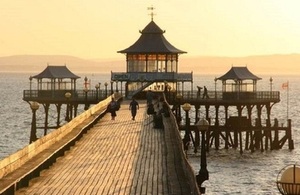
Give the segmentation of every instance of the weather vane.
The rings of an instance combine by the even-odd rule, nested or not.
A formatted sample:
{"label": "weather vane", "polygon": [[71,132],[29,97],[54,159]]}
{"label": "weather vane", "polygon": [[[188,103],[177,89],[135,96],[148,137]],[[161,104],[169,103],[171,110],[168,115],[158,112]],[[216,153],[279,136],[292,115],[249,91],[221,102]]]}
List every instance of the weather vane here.
{"label": "weather vane", "polygon": [[146,8],[149,10],[151,10],[151,13],[148,15],[151,15],[151,19],[153,22],[153,16],[157,14],[155,14],[153,13],[154,8],[155,9],[152,5],[151,7]]}

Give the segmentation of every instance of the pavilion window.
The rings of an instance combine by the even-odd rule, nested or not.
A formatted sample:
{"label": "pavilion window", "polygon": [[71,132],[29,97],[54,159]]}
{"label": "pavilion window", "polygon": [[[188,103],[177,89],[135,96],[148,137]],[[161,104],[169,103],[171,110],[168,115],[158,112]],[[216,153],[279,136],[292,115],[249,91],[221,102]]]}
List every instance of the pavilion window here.
{"label": "pavilion window", "polygon": [[157,60],[160,61],[166,61],[166,55],[158,54],[157,56]]}
{"label": "pavilion window", "polygon": [[172,61],[172,65],[173,69],[174,72],[178,72],[178,61]]}
{"label": "pavilion window", "polygon": [[153,54],[148,54],[147,59],[149,61],[156,61],[157,59],[157,55]]}
{"label": "pavilion window", "polygon": [[148,72],[157,72],[156,61],[149,61],[147,62],[148,68]]}
{"label": "pavilion window", "polygon": [[172,61],[168,61],[166,62],[167,64],[167,72],[174,72],[175,68],[172,63]]}
{"label": "pavilion window", "polygon": [[128,61],[128,72],[146,72],[146,61],[136,61],[132,60],[134,61]]}
{"label": "pavilion window", "polygon": [[165,72],[165,66],[164,62],[160,61],[158,61],[158,71],[161,72]]}
{"label": "pavilion window", "polygon": [[69,82],[64,81],[60,80],[62,81],[59,81],[58,86],[55,88],[59,88],[57,89],[61,90],[71,89],[71,86]]}

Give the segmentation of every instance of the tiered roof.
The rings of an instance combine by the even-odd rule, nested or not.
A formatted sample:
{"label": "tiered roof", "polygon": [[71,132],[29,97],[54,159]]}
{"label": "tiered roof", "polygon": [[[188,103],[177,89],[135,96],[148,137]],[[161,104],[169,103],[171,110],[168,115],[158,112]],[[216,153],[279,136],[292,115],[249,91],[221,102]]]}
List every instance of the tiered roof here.
{"label": "tiered roof", "polygon": [[45,78],[54,79],[58,78],[59,79],[68,78],[72,79],[76,79],[80,78],[80,77],[74,74],[65,66],[50,66],[48,65],[42,72],[32,77],[32,78],[41,79]]}
{"label": "tiered roof", "polygon": [[258,77],[249,71],[247,67],[232,67],[227,73],[222,76],[216,79],[224,81],[225,80],[259,80],[262,78]]}
{"label": "tiered roof", "polygon": [[126,49],[117,52],[120,53],[130,53],[134,54],[135,53],[154,54],[161,53],[165,54],[172,53],[176,54],[187,53],[184,51],[180,50],[175,47],[170,43],[169,43],[163,35],[165,32],[153,21],[151,21],[141,32],[140,30],[141,35],[139,39],[131,46]]}

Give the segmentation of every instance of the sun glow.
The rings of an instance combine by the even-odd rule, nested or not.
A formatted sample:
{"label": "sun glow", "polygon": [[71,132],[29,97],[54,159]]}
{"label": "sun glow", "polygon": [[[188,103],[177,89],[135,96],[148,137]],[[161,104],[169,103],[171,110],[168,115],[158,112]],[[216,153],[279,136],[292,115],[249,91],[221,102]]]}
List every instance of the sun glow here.
{"label": "sun glow", "polygon": [[[210,56],[235,57],[260,55],[300,53],[300,13],[298,9],[300,5],[300,1],[294,0],[285,1],[275,0],[271,1],[251,0],[242,1],[238,0],[225,1],[215,0],[206,1],[202,0],[173,0],[170,7],[170,1],[151,0],[129,1],[121,0],[117,2],[113,1],[101,1],[92,0],[88,2],[80,0],[65,2],[55,0],[50,2],[29,0],[25,1],[18,1],[2,0],[0,4],[0,23],[1,29],[0,46],[0,56],[21,55],[26,54],[49,55],[55,54],[64,55],[69,55],[84,58],[122,58],[123,56],[116,52],[134,43],[140,35],[138,31],[143,29],[152,19],[167,33],[164,34],[168,41],[178,48],[188,52],[185,56],[189,57],[198,56]],[[146,10],[150,6],[154,6],[155,10]]]}

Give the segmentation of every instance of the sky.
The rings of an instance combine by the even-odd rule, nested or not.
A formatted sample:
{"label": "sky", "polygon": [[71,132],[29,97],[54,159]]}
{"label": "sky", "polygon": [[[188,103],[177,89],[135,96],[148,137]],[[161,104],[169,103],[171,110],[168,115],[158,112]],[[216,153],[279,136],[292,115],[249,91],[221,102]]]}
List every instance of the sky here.
{"label": "sky", "polygon": [[187,52],[186,56],[218,56],[239,57],[257,55],[282,54],[300,53],[300,0],[294,0],[184,0],[112,0],[108,1],[100,0],[53,0],[49,1],[43,0],[0,0],[0,56],[23,55],[69,55],[87,59],[125,58],[122,54],[116,52],[132,45],[140,36],[139,30],[143,29],[151,20],[149,7],[154,6],[154,22],[162,29],[166,31],[164,35],[168,41],[176,47]]}

